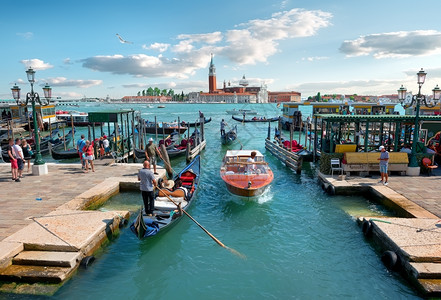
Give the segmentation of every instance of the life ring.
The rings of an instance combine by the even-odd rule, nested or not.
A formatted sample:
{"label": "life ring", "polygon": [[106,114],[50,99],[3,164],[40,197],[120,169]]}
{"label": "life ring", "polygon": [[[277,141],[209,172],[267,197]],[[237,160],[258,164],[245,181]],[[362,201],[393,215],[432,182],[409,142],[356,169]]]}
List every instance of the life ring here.
{"label": "life ring", "polygon": [[330,183],[326,189],[327,194],[330,195],[335,195],[335,187],[331,184]]}
{"label": "life ring", "polygon": [[95,257],[93,256],[87,256],[83,258],[80,263],[80,266],[86,269],[95,261]]}
{"label": "life ring", "polygon": [[368,220],[364,220],[362,224],[362,230],[363,234],[367,237],[371,235],[372,231],[372,223]]}
{"label": "life ring", "polygon": [[384,252],[381,258],[381,260],[386,267],[387,268],[390,270],[396,270],[399,265],[399,256],[393,251],[389,250]]}

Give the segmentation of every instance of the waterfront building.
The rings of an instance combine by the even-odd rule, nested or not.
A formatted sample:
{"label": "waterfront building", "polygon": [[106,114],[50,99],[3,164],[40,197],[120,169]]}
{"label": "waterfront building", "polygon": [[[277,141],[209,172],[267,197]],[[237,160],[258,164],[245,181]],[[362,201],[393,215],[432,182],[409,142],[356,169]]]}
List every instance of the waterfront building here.
{"label": "waterfront building", "polygon": [[293,91],[284,92],[280,92],[274,91],[276,92],[268,92],[268,102],[271,103],[291,102],[301,102],[301,93]]}
{"label": "waterfront building", "polygon": [[217,88],[216,70],[213,59],[213,54],[211,54],[210,67],[209,65],[208,82],[209,89],[208,93],[198,92],[191,92],[188,96],[190,102],[202,102],[231,103],[268,103],[268,92],[265,84],[261,84],[261,86],[250,86],[248,81],[244,75],[237,86],[231,86],[231,82],[228,82],[228,87],[225,79],[224,81],[222,90]]}
{"label": "waterfront building", "polygon": [[170,96],[124,96],[121,100],[123,102],[140,103],[144,103],[163,102],[168,102],[172,100],[172,97]]}

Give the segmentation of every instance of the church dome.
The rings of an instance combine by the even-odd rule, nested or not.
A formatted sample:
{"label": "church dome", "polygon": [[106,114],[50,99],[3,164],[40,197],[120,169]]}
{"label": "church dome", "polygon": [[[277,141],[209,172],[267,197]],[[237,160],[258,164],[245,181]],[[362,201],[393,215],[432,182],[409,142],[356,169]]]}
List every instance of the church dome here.
{"label": "church dome", "polygon": [[246,79],[244,74],[242,78],[239,82],[239,86],[240,85],[245,87],[249,85],[249,83]]}

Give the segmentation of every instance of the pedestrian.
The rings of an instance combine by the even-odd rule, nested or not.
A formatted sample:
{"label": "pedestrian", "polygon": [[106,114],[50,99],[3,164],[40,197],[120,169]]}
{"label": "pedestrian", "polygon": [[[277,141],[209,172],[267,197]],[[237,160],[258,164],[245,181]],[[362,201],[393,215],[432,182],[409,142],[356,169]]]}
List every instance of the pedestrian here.
{"label": "pedestrian", "polygon": [[105,153],[104,144],[103,139],[104,141],[103,135],[101,138],[100,136],[99,145],[99,154],[101,161],[104,157]]}
{"label": "pedestrian", "polygon": [[81,136],[81,139],[77,141],[77,145],[76,143],[78,153],[81,161],[82,169],[86,168],[85,167],[85,162],[83,158],[83,149],[86,144],[85,139],[85,137],[83,133]]}
{"label": "pedestrian", "polygon": [[23,178],[23,175],[22,175],[24,167],[24,157],[23,152],[21,146],[21,140],[20,138],[16,138],[15,140],[15,144],[13,147],[13,151],[15,155],[15,157],[17,161],[18,170],[17,177],[18,177],[16,181],[18,181],[19,183],[20,179],[18,178]]}
{"label": "pedestrian", "polygon": [[12,138],[9,138],[8,142],[7,151],[9,158],[10,158],[11,166],[12,180],[14,181],[18,181],[19,183],[20,179],[18,177],[18,167],[16,158],[13,150],[14,142]]}
{"label": "pedestrian", "polygon": [[157,171],[156,171],[157,155],[162,158],[160,153],[157,147],[153,142],[153,138],[149,138],[148,143],[146,146],[145,151],[146,158],[149,162],[150,165],[153,165],[154,173],[156,175],[158,175]]}
{"label": "pedestrian", "polygon": [[220,124],[220,128],[221,136],[225,135],[225,127],[227,124],[223,118]]}
{"label": "pedestrian", "polygon": [[145,212],[148,216],[152,216],[154,211],[154,189],[157,184],[153,173],[150,169],[150,164],[148,160],[145,160],[143,164],[143,169],[140,170],[138,174],[138,179],[140,182],[140,188],[144,204]]}
{"label": "pedestrian", "polygon": [[105,152],[105,156],[108,156],[110,153],[110,145],[109,140],[108,140],[106,135],[104,135],[103,138],[103,144]]}
{"label": "pedestrian", "polygon": [[94,167],[94,162],[93,164],[94,156],[94,151],[93,146],[89,140],[88,140],[84,143],[86,143],[82,150],[83,150],[83,159],[85,162],[85,173],[88,173],[89,167],[89,163],[93,172],[95,172]]}
{"label": "pedestrian", "polygon": [[25,162],[27,162],[27,172],[31,171],[30,170],[30,161],[32,157],[33,153],[31,146],[29,145],[25,139],[23,139],[22,142],[22,146],[23,154]]}
{"label": "pedestrian", "polygon": [[377,160],[381,161],[379,162],[381,177],[381,181],[380,179],[379,183],[383,183],[384,185],[388,185],[388,167],[389,153],[390,152],[386,151],[385,147],[381,145],[379,148],[380,152],[381,150],[380,158]]}

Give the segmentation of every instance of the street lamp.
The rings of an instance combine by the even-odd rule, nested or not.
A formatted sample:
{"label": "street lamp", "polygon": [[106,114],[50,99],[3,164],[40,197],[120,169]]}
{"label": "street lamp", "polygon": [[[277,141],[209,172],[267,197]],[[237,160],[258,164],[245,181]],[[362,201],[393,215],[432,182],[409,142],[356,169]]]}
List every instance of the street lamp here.
{"label": "street lamp", "polygon": [[26,101],[20,99],[20,89],[16,84],[11,88],[12,94],[18,105],[28,105],[29,101],[32,103],[32,110],[34,133],[34,138],[36,147],[36,151],[34,163],[35,166],[41,166],[45,165],[45,161],[42,158],[40,150],[40,142],[37,121],[37,116],[36,112],[35,103],[38,102],[41,106],[45,106],[49,104],[51,96],[51,87],[47,84],[43,87],[44,95],[44,99],[40,99],[39,93],[34,92],[33,87],[35,80],[35,71],[30,67],[26,72],[28,80],[31,85],[31,92],[26,93]]}
{"label": "street lamp", "polygon": [[418,141],[419,129],[419,119],[420,105],[424,104],[426,107],[430,108],[436,106],[437,102],[440,98],[441,94],[441,89],[437,86],[433,90],[433,97],[432,99],[433,103],[428,102],[425,95],[421,95],[421,88],[425,81],[426,75],[427,74],[422,68],[417,74],[417,82],[419,87],[418,94],[412,96],[412,100],[410,104],[405,104],[404,101],[406,99],[406,95],[407,89],[402,85],[398,90],[398,98],[405,109],[411,106],[415,105],[416,114],[415,117],[415,123],[412,148],[409,167],[418,167],[418,163],[416,157],[416,146]]}

